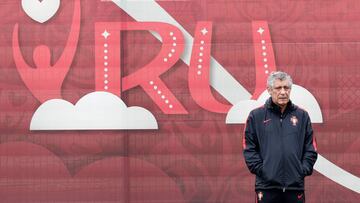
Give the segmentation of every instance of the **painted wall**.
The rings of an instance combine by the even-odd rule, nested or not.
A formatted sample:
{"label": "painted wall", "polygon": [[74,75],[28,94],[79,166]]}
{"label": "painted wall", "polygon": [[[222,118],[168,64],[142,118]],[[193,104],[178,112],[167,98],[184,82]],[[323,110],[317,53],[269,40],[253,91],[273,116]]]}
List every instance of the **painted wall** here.
{"label": "painted wall", "polygon": [[282,0],[234,1],[188,0],[184,1],[56,0],[0,1],[0,202],[155,202],[217,203],[254,202],[254,177],[247,169],[242,154],[242,143],[244,123],[249,111],[262,104],[268,97],[265,87],[265,79],[271,71],[280,70],[288,72],[293,78],[292,100],[310,113],[317,141],[319,156],[313,175],[306,178],[306,202],[360,202],[360,196],[360,111],[360,70],[360,2],[356,0],[330,1],[300,1]]}

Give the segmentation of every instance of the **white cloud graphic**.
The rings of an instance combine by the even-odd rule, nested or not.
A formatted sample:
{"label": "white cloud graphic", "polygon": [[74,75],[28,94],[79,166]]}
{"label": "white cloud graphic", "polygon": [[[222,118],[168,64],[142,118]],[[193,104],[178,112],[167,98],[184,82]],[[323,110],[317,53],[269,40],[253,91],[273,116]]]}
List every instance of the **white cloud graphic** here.
{"label": "white cloud graphic", "polygon": [[67,101],[60,99],[53,99],[45,102],[35,111],[30,124],[30,130],[115,130],[138,129],[158,129],[158,124],[153,114],[146,109],[138,106],[128,107],[126,105],[120,98],[113,94],[108,92],[92,92],[83,97],[74,105]]}
{"label": "white cloud graphic", "polygon": [[[306,110],[309,114],[312,123],[323,123],[323,119],[321,110],[319,105],[316,99],[309,91],[302,87],[298,85],[293,84],[291,92],[290,97],[293,103]],[[263,105],[270,96],[266,89],[259,97],[257,100],[243,100],[234,105],[229,111],[226,118],[226,124],[242,124],[246,123],[246,120],[250,111],[254,109]]]}
{"label": "white cloud graphic", "polygon": [[257,100],[242,100],[233,106],[229,111],[226,117],[226,124],[241,124],[245,123],[250,112],[252,110],[264,104]]}

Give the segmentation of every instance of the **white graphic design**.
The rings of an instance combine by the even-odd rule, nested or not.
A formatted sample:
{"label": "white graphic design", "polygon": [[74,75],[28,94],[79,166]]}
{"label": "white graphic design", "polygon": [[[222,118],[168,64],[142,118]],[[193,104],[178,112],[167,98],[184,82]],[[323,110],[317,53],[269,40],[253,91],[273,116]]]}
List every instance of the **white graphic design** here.
{"label": "white graphic design", "polygon": [[[319,105],[315,98],[309,91],[302,87],[294,84],[293,83],[291,92],[290,97],[293,103],[306,110],[309,114],[312,123],[322,123],[323,121],[321,110]],[[226,124],[244,124],[250,111],[264,104],[266,100],[270,97],[266,89],[255,102],[255,100],[247,100],[239,102],[230,109],[227,115],[226,120]]]}
{"label": "white graphic design", "polygon": [[344,170],[331,162],[319,154],[316,162],[313,168],[323,175],[335,182],[345,187],[358,193],[360,193],[360,178]]}
{"label": "white graphic design", "polygon": [[[184,36],[185,44],[184,51],[181,58],[185,64],[190,65],[190,59],[192,51],[193,37],[165,10],[154,0],[141,1],[119,0],[112,0],[115,4],[137,21],[142,22],[161,22],[168,23],[177,27],[181,30]],[[212,87],[232,104],[234,105],[238,102],[242,100],[247,100],[251,98],[251,94],[220,64],[211,56],[210,63],[210,77],[209,82]],[[157,39],[161,41],[161,37],[153,31],[152,33]]]}
{"label": "white graphic design", "polygon": [[31,18],[36,21],[40,23],[43,23],[47,21],[56,14],[56,13],[59,8],[60,4],[60,0],[41,0],[43,1],[37,0],[22,0],[22,7],[26,14]]}
{"label": "white graphic design", "polygon": [[226,117],[226,124],[242,124],[246,123],[247,118],[250,112],[250,111],[263,105],[265,103],[258,100],[244,100],[239,102],[230,109]]}
{"label": "white graphic design", "polygon": [[259,32],[261,36],[265,30],[261,27],[257,30],[258,34]]}
{"label": "white graphic design", "polygon": [[[181,58],[185,63],[189,65],[192,50],[193,38],[179,23],[156,2],[152,0],[145,1],[112,0],[114,3],[126,12],[137,21],[144,22],[154,21],[157,22],[163,22],[171,24],[179,28],[182,32],[186,43],[185,44],[184,52]],[[209,81],[211,86],[213,87],[232,104],[235,106],[238,104],[244,104],[243,100],[250,100],[251,94],[228,73],[225,68],[220,65],[213,57],[211,57],[210,66],[210,77]],[[293,89],[291,99],[298,105],[308,111],[311,119],[313,123],[322,123],[323,121],[321,111],[317,101],[311,93],[304,88],[297,86]],[[246,122],[237,117],[241,114],[234,114],[234,117],[228,115],[225,123],[242,123]],[[245,112],[245,118],[251,110],[240,108],[240,110]],[[268,94],[261,94],[266,96],[265,100],[261,100],[264,98],[259,98],[258,101],[264,101],[268,98]],[[153,33],[155,37],[161,41],[161,37]],[[233,107],[230,111],[237,109]],[[248,109],[253,105],[248,105]],[[245,103],[249,103],[249,101],[245,101]]]}
{"label": "white graphic design", "polygon": [[157,121],[151,112],[141,107],[134,106],[132,107],[127,107],[125,103],[120,98],[113,94],[108,92],[92,92],[83,97],[74,105],[67,101],[59,99],[55,99],[49,100],[44,103],[37,109],[32,118],[30,126],[30,130],[105,130],[148,129],[158,129]]}

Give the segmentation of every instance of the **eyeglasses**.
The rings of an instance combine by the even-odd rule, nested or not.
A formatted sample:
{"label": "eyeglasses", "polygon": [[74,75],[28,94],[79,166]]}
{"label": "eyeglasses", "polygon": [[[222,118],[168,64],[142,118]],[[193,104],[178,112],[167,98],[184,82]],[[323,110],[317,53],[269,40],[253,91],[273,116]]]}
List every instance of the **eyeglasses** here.
{"label": "eyeglasses", "polygon": [[274,90],[280,92],[283,88],[285,92],[286,90],[286,92],[291,90],[292,89],[288,86],[280,86],[272,88]]}

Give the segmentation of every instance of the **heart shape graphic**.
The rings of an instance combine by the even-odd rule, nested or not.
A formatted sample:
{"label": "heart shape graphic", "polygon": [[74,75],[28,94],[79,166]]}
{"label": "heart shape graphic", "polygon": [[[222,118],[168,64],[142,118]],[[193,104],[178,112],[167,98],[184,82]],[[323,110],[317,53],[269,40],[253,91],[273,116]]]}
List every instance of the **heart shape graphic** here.
{"label": "heart shape graphic", "polygon": [[41,0],[43,1],[37,0],[22,0],[22,7],[26,14],[31,18],[36,21],[40,23],[43,23],[49,20],[51,17],[55,15],[55,14],[59,8],[60,4],[60,0]]}

